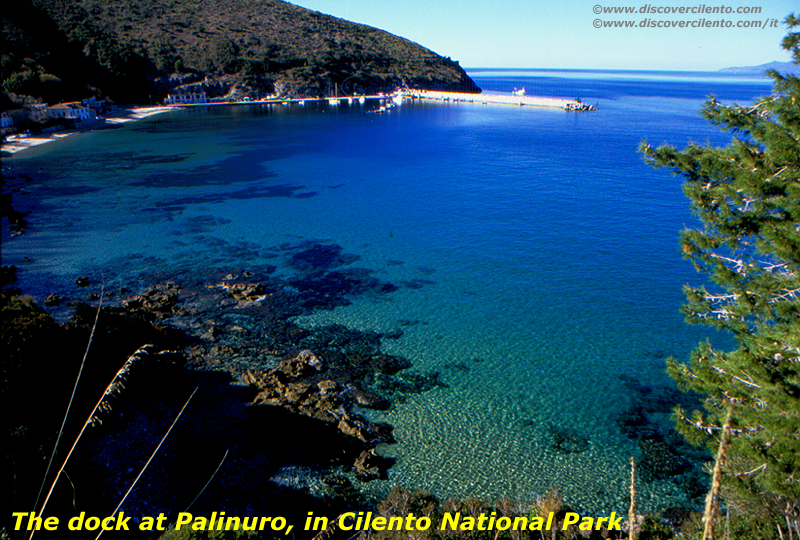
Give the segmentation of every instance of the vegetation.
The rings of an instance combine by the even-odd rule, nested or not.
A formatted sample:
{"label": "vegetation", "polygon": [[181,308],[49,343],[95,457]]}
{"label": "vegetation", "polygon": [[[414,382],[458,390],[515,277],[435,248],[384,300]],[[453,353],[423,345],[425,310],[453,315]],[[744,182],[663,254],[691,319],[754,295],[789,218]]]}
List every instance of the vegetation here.
{"label": "vegetation", "polygon": [[[0,469],[0,482],[3,486],[3,500],[8,502],[5,508],[16,508],[20,503],[35,499],[38,486],[25,475],[28,470],[44,471],[42,464],[54,441],[60,419],[57,415],[47,414],[49,400],[67,401],[70,389],[63,385],[64,378],[69,376],[66,364],[59,348],[71,340],[66,331],[57,325],[50,315],[34,304],[30,298],[19,295],[19,290],[9,286],[15,279],[13,268],[3,267],[0,295],[0,343],[3,353],[0,369],[0,405],[6,411],[15,410],[15,415],[4,414],[0,426],[2,464],[8,464]],[[46,375],[41,374],[41,368],[27,359],[32,358],[59,358],[63,362],[54,362]]]}
{"label": "vegetation", "polygon": [[278,0],[232,0],[223,4],[206,0],[21,0],[3,10],[2,80],[5,109],[19,95],[37,96],[49,102],[86,97],[91,93],[110,97],[117,102],[145,102],[163,98],[170,88],[185,84],[202,84],[209,79],[222,82],[223,91],[235,90],[254,95],[278,91],[288,94],[328,95],[337,89],[347,93],[395,89],[400,84],[431,89],[479,91],[463,70],[454,62],[416,44],[383,31],[324,15]]}
{"label": "vegetation", "polygon": [[[694,351],[689,366],[670,360],[668,371],[684,390],[696,392],[703,399],[705,411],[690,414],[677,410],[678,428],[693,443],[706,444],[718,455],[715,469],[721,480],[721,495],[729,514],[746,515],[752,522],[771,523],[761,534],[800,533],[800,78],[771,71],[775,91],[752,106],[723,106],[712,98],[704,107],[704,117],[734,134],[731,144],[721,149],[693,144],[681,152],[668,145],[655,149],[645,144],[642,151],[654,167],[669,167],[686,178],[684,189],[703,228],[683,231],[682,250],[700,271],[711,275],[713,287],[686,287],[688,302],[684,310],[690,322],[710,325],[733,335],[738,346],[732,351],[719,350],[707,341]],[[790,31],[782,44],[800,64],[800,33]],[[713,493],[705,516],[710,521],[719,502]],[[786,21],[791,30],[800,24],[799,18],[790,15]],[[709,527],[703,538],[714,537]]]}

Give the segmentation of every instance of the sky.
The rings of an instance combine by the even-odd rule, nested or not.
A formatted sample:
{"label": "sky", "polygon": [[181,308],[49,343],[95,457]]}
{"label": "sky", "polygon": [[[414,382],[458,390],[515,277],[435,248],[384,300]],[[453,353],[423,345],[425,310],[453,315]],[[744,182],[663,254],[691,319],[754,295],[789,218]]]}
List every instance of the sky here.
{"label": "sky", "polygon": [[[379,28],[416,42],[441,55],[457,59],[464,68],[487,67],[561,69],[616,69],[714,71],[725,67],[759,65],[767,62],[792,60],[779,45],[787,30],[782,21],[792,12],[800,14],[798,0],[751,0],[747,1],[683,0],[577,0],[555,1],[528,0],[362,0],[291,0],[294,4],[345,19]],[[661,25],[677,21],[703,21],[724,19],[733,25],[728,28],[642,27],[654,20]],[[733,9],[731,14],[668,14],[643,12],[654,8],[681,8],[721,7]],[[613,7],[634,9],[637,13],[611,14],[602,11]],[[602,25],[616,21],[632,23],[634,28],[606,27]],[[763,27],[738,27],[756,21]],[[736,13],[739,8],[756,12],[751,14]]]}

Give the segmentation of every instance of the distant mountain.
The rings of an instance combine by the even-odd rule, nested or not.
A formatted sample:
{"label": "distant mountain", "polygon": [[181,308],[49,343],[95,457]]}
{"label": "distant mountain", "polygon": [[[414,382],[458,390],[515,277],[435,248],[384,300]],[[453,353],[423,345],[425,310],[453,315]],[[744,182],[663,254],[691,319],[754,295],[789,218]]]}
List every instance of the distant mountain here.
{"label": "distant mountain", "polygon": [[6,95],[42,97],[48,102],[87,97],[90,92],[120,102],[144,103],[162,99],[172,87],[189,84],[202,85],[210,95],[231,92],[254,96],[277,92],[289,96],[328,96],[337,89],[345,93],[387,91],[404,84],[413,87],[474,92],[480,91],[458,64],[408,40],[374,28],[315,12],[278,0],[14,0],[2,9],[2,84]]}
{"label": "distant mountain", "polygon": [[737,73],[741,73],[745,74],[749,73],[758,74],[763,74],[766,70],[771,69],[783,74],[787,74],[800,75],[800,65],[789,62],[772,61],[774,62],[771,62],[755,66],[731,67],[720,69],[719,72]]}

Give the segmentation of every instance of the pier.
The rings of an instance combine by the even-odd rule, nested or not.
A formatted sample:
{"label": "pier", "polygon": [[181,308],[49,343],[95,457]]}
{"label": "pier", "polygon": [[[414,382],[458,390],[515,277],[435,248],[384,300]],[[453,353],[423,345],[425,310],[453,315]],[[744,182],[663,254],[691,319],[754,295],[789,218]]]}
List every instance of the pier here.
{"label": "pier", "polygon": [[591,111],[596,110],[596,106],[575,100],[570,100],[522,95],[515,95],[484,93],[476,94],[471,93],[445,92],[421,90],[403,90],[401,95],[414,99],[423,99],[448,102],[460,102],[484,104],[500,104],[509,105],[554,108],[570,111]]}
{"label": "pier", "polygon": [[302,105],[307,102],[326,102],[330,105],[337,105],[342,102],[351,104],[355,102],[362,104],[367,100],[378,100],[386,104],[382,110],[375,112],[383,112],[401,103],[405,99],[415,99],[459,103],[496,104],[545,108],[554,108],[569,111],[595,111],[597,106],[576,100],[572,100],[512,94],[447,92],[441,91],[433,91],[407,88],[398,90],[389,94],[364,95],[303,98],[269,97],[263,99],[234,101],[225,100],[211,101],[203,103],[171,105],[170,107],[197,107],[213,105],[252,104],[274,104],[288,105],[294,103]]}

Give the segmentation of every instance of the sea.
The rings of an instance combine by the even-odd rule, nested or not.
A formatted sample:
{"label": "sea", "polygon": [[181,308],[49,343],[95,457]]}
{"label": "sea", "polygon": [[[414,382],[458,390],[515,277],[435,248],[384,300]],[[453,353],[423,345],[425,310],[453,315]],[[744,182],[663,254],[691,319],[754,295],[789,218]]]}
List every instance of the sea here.
{"label": "sea", "polygon": [[[41,302],[49,293],[77,296],[76,277],[85,276],[105,287],[140,292],[157,281],[210,272],[270,267],[272,278],[289,280],[304,270],[296,264],[298,250],[320,250],[323,268],[367,277],[392,286],[352,288],[332,305],[316,305],[293,319],[309,330],[333,324],[382,334],[382,352],[407,358],[418,373],[436,373],[440,383],[397,400],[389,410],[362,413],[393,425],[396,442],[379,446],[379,454],[396,459],[386,478],[358,486],[376,496],[395,486],[428,490],[440,497],[508,498],[529,503],[556,486],[570,507],[602,515],[628,508],[631,457],[637,460],[639,511],[698,507],[708,485],[707,454],[686,445],[673,429],[672,408],[697,406],[696,398],[682,394],[664,371],[667,358],[688,361],[691,350],[704,339],[725,347],[731,338],[683,321],[683,287],[707,282],[679,252],[680,231],[699,226],[682,191],[682,177],[645,164],[639,145],[724,145],[733,137],[700,117],[702,105],[711,95],[724,104],[748,104],[771,92],[771,79],[756,75],[690,72],[473,69],[467,72],[484,91],[506,93],[523,88],[530,95],[574,99],[597,105],[597,111],[580,113],[536,107],[410,100],[379,114],[380,101],[196,107],[178,110],[118,127],[80,133],[3,159],[3,175],[16,178],[12,203],[29,213],[23,235],[2,232],[2,265],[16,265],[20,288]],[[55,316],[69,316],[62,305]]]}

